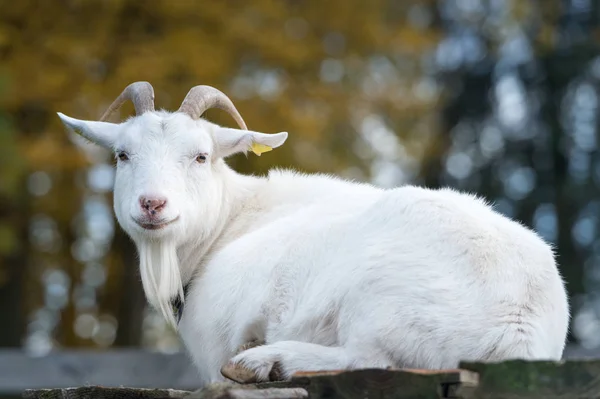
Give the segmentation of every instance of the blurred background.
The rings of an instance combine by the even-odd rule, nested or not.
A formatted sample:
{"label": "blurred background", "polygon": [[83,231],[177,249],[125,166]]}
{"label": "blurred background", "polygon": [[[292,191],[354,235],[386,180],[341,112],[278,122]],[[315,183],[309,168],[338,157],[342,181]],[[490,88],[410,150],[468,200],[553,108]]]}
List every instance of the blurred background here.
{"label": "blurred background", "polygon": [[[600,159],[598,149],[600,69],[600,2],[588,0],[467,0],[445,1],[341,0],[170,1],[98,0],[0,1],[0,304],[0,347],[20,347],[32,357],[74,348],[101,350],[129,347],[165,353],[182,351],[178,339],[157,314],[147,308],[141,288],[134,247],[115,222],[112,212],[113,161],[110,154],[66,133],[55,113],[96,120],[128,83],[149,80],[155,88],[157,108],[176,109],[191,86],[208,83],[230,95],[251,129],[266,132],[289,131],[291,136],[284,147],[260,157],[233,156],[229,163],[239,172],[263,174],[271,167],[292,167],[307,172],[333,173],[386,187],[412,183],[433,187],[446,186],[472,191],[495,203],[499,211],[532,227],[554,245],[572,302],[571,344],[589,351],[600,347]],[[212,110],[205,117],[232,127],[235,123],[223,112]],[[134,112],[129,103],[121,110],[121,119]]]}

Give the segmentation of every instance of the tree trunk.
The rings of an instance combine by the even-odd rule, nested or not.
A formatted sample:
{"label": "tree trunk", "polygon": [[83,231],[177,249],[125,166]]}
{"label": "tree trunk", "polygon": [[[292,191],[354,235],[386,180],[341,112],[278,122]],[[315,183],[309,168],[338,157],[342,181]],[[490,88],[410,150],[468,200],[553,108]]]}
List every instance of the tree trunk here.
{"label": "tree trunk", "polygon": [[117,313],[117,317],[119,322],[116,339],[115,340],[114,347],[139,346],[141,342],[143,318],[146,302],[141,283],[135,246],[121,228],[117,227],[113,244],[113,251],[118,254],[122,260],[123,272],[121,286],[121,297]]}
{"label": "tree trunk", "polygon": [[14,248],[5,254],[0,253],[0,270],[2,274],[0,281],[0,327],[0,347],[20,347],[24,338],[25,326],[24,285],[28,263],[28,205],[26,188],[23,181],[22,188],[17,196],[11,199],[0,197],[0,201],[3,205],[0,209],[0,225],[8,226],[8,232],[14,237],[16,244]]}

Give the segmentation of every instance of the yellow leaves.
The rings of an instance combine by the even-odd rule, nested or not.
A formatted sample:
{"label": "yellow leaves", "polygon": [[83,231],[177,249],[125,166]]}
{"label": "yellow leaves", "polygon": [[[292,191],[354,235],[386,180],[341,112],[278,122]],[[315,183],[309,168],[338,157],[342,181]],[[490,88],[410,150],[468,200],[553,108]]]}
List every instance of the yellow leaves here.
{"label": "yellow leaves", "polygon": [[[252,129],[266,132],[288,130],[291,136],[290,146],[295,139],[318,143],[341,129],[348,130],[355,122],[358,106],[362,113],[381,112],[394,115],[397,120],[417,118],[431,111],[436,103],[436,95],[425,98],[415,95],[422,70],[420,65],[424,52],[431,50],[439,41],[440,33],[436,27],[415,27],[406,21],[408,13],[416,5],[433,10],[437,2],[409,1],[392,4],[384,1],[276,2],[261,0],[250,2],[206,2],[156,0],[150,4],[142,1],[70,1],[71,14],[44,3],[40,12],[31,13],[34,1],[10,8],[10,18],[22,24],[24,31],[15,39],[9,24],[0,24],[0,46],[9,39],[14,47],[4,63],[14,89],[1,103],[13,110],[27,101],[43,102],[51,120],[44,133],[31,139],[20,139],[24,157],[34,168],[56,167],[62,170],[73,170],[87,163],[81,151],[65,140],[65,132],[53,115],[57,110],[81,118],[96,118],[126,85],[135,80],[148,80],[155,86],[157,107],[177,108],[192,84],[211,84],[229,94]],[[293,151],[276,151],[269,159],[269,164],[289,163],[304,168],[304,157],[287,158]],[[386,57],[396,76],[374,77],[373,57]],[[226,124],[232,123],[225,115],[209,112],[208,116]],[[336,158],[338,151],[331,142],[322,148]],[[337,67],[337,78],[327,79],[327,67]],[[131,112],[132,106],[126,105],[121,112],[122,118]],[[380,79],[374,92],[371,80]],[[356,162],[349,157],[344,162]]]}
{"label": "yellow leaves", "polygon": [[[23,141],[20,146],[20,153],[25,159],[31,170],[61,170],[64,172],[78,170],[90,164],[86,159],[84,153],[78,148],[74,146],[65,147],[62,140],[57,140],[55,136],[51,134],[47,134],[34,140]],[[57,130],[62,134],[67,134],[59,127]]]}
{"label": "yellow leaves", "polygon": [[0,49],[4,48],[10,45],[11,42],[16,35],[17,34],[16,30],[10,27],[6,26],[0,26]]}

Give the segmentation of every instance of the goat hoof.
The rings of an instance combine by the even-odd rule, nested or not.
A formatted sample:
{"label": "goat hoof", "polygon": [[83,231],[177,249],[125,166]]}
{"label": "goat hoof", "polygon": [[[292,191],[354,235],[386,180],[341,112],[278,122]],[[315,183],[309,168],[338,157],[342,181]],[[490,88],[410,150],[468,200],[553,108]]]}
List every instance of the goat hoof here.
{"label": "goat hoof", "polygon": [[228,363],[220,369],[222,375],[226,378],[232,381],[242,384],[248,384],[257,382],[255,373],[251,370],[246,368],[241,365]]}
{"label": "goat hoof", "polygon": [[[255,372],[238,364],[229,363],[221,368],[221,374],[226,378],[240,384],[249,384],[258,383]],[[283,373],[278,363],[275,363],[269,374],[269,380],[264,382],[271,382],[284,381]]]}
{"label": "goat hoof", "polygon": [[[220,371],[223,376],[228,379],[241,384],[246,384],[253,383],[257,382],[256,377],[254,372],[240,365],[232,364],[228,364],[223,366]],[[237,349],[236,355],[246,350],[259,346],[264,345],[263,341],[256,340],[252,340],[244,344]]]}

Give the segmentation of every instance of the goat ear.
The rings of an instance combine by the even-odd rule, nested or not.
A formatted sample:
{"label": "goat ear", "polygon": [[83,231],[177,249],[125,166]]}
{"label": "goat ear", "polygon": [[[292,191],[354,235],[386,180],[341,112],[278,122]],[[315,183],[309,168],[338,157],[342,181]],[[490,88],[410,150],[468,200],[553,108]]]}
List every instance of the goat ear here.
{"label": "goat ear", "polygon": [[58,115],[65,126],[71,131],[107,149],[111,149],[117,135],[119,125],[114,123],[94,121],[88,121],[75,119],[58,112]]}
{"label": "goat ear", "polygon": [[270,151],[274,148],[281,146],[286,140],[288,136],[288,132],[283,132],[272,134],[268,134],[244,130],[229,128],[218,128],[214,135],[214,139],[216,146],[216,155],[223,158],[241,152],[246,153],[250,150],[259,156],[264,152]]}

